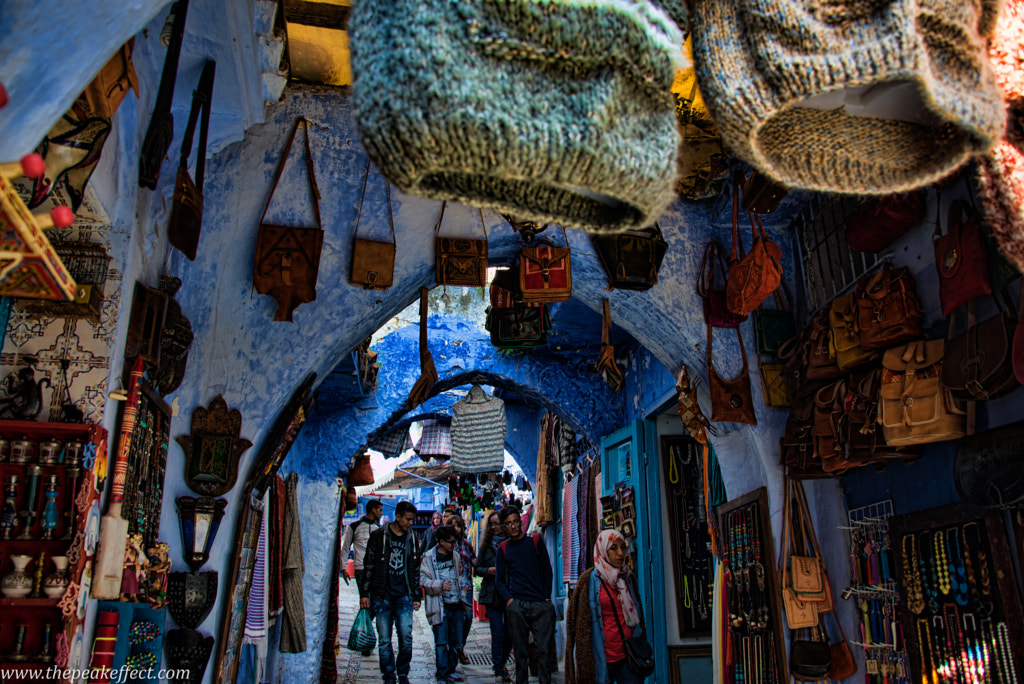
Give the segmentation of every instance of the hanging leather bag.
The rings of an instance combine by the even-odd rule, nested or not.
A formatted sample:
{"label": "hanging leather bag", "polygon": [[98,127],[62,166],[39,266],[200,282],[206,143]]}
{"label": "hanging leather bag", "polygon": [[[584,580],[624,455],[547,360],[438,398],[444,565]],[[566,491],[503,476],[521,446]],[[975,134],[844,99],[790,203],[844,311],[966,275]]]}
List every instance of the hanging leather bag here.
{"label": "hanging leather bag", "polygon": [[956,311],[950,315],[942,372],[942,382],[956,398],[967,400],[990,400],[1005,396],[1020,386],[1013,369],[1013,340],[1019,323],[1008,294],[1004,290],[1002,299],[995,297],[1000,312],[981,322],[976,322],[974,301],[967,303],[967,329],[963,332],[956,334]]}
{"label": "hanging leather bag", "polygon": [[792,579],[789,570],[793,553],[793,530],[792,511],[791,480],[787,476],[784,480],[784,500],[782,529],[783,537],[780,547],[777,574],[781,578],[783,606],[785,612],[787,624],[792,631],[817,625],[819,619],[817,606],[813,602],[802,600],[792,586]]}
{"label": "hanging leather bag", "polygon": [[814,436],[814,393],[807,395],[794,397],[783,435],[780,439],[780,462],[791,476],[803,478],[824,476],[820,461],[816,458]]}
{"label": "hanging leather bag", "polygon": [[752,246],[749,253],[744,254],[743,244],[738,232],[739,185],[742,181],[742,175],[737,175],[733,182],[732,243],[727,284],[727,307],[732,312],[741,315],[747,315],[753,311],[779,287],[782,277],[782,270],[781,266],[782,254],[778,245],[769,239],[758,214],[751,212],[747,212],[751,224]]}
{"label": "hanging leather bag", "polygon": [[858,312],[855,295],[851,293],[834,299],[829,309],[830,339],[834,358],[840,371],[847,372],[857,367],[878,359],[881,355],[881,351],[862,349],[860,341],[860,333],[857,322]]}
{"label": "hanging leather bag", "polygon": [[597,370],[601,373],[605,381],[613,391],[619,391],[623,389],[625,384],[625,376],[615,360],[614,347],[611,340],[612,322],[609,301],[604,298],[603,303],[602,342],[600,356],[596,366]]}
{"label": "hanging leather bag", "polygon": [[428,397],[430,390],[439,378],[428,344],[428,299],[429,289],[421,286],[420,293],[420,320],[419,349],[421,369],[421,374],[411,390],[406,403],[407,410],[411,410],[423,403]]}
{"label": "hanging leather bag", "polygon": [[547,344],[550,321],[545,303],[525,304],[519,290],[518,273],[516,269],[499,269],[495,273],[490,286],[490,305],[487,310],[485,326],[489,333],[492,345],[499,348],[533,348]]}
{"label": "hanging leather bag", "polygon": [[953,474],[956,490],[964,501],[977,506],[994,507],[1010,507],[1024,502],[1024,461],[1021,457],[1021,446],[1024,442],[1024,421],[1018,421],[966,437],[958,443],[953,465]]}
{"label": "hanging leather bag", "polygon": [[845,375],[839,367],[833,354],[833,346],[831,340],[831,328],[829,322],[829,310],[823,309],[810,318],[806,331],[807,340],[803,352],[805,357],[804,368],[804,377],[810,381],[830,381]]}
{"label": "hanging leather bag", "polygon": [[440,233],[447,201],[442,202],[441,213],[435,226],[435,263],[437,284],[443,286],[487,287],[488,241],[482,210],[478,210],[485,239],[442,237]]}
{"label": "hanging leather bag", "polygon": [[[204,173],[208,128],[216,62],[207,59],[197,88],[193,93],[192,105],[186,130],[183,139],[168,227],[168,242],[180,251],[190,260],[194,261],[202,226]],[[194,182],[188,171],[188,161],[191,151],[193,136],[201,113],[195,176]]]}
{"label": "hanging leather bag", "polygon": [[847,383],[846,393],[843,399],[843,408],[848,424],[848,446],[846,460],[853,465],[860,465],[892,459],[907,459],[917,455],[917,451],[912,447],[900,448],[888,446],[877,421],[881,369],[877,367],[870,370],[852,374]]}
{"label": "hanging leather bag", "polygon": [[138,96],[139,89],[138,80],[132,61],[132,55],[134,48],[134,38],[130,38],[120,49],[119,48],[83,91],[81,96],[86,100],[92,115],[108,119],[112,119],[129,90],[134,90]]}
{"label": "hanging leather bag", "polygon": [[920,340],[888,350],[883,356],[881,386],[879,390],[879,418],[887,444],[891,446],[902,446],[957,439],[965,436],[967,406],[950,393],[941,380],[945,340]]}
{"label": "hanging leather bag", "polygon": [[683,364],[676,378],[676,389],[678,393],[678,407],[683,427],[692,438],[702,444],[708,444],[708,432],[714,433],[714,429],[700,407],[698,400],[696,382],[690,378],[687,367]]}
{"label": "hanging leather bag", "polygon": [[794,637],[791,645],[790,674],[798,681],[817,682],[829,678],[831,667],[831,651],[829,643],[820,634],[816,620],[814,629],[810,630],[801,638]]}
{"label": "hanging leather bag", "polygon": [[357,486],[365,486],[372,485],[375,480],[369,453],[363,453],[356,461],[349,474],[348,481],[349,487],[354,489]]}
{"label": "hanging leather bag", "polygon": [[814,430],[816,455],[821,461],[823,471],[835,474],[843,472],[850,467],[845,458],[849,425],[843,407],[843,400],[846,394],[846,379],[841,379],[820,389],[815,395]]}
{"label": "hanging leather bag", "polygon": [[916,291],[915,281],[907,267],[893,268],[887,263],[881,271],[863,276],[858,283],[855,293],[858,310],[858,322],[863,350],[887,349],[921,337],[922,309]]}
{"label": "hanging leather bag", "polygon": [[388,216],[391,233],[391,242],[387,242],[357,237],[370,169],[369,157],[367,161],[356,226],[353,234],[352,253],[352,260],[349,278],[349,283],[366,289],[385,290],[393,285],[396,245],[396,241],[390,192],[390,184],[385,178],[385,186]]}
{"label": "hanging leather bag", "polygon": [[[278,303],[274,321],[292,321],[292,313],[298,305],[316,300],[316,285],[324,234],[322,227],[319,203],[320,199],[309,141],[307,120],[301,117],[296,123],[286,146],[261,218],[257,241],[253,275],[255,291],[274,297]],[[301,126],[305,130],[306,166],[316,224],[316,228],[302,228],[265,223],[266,215],[289,156],[296,133]]]}
{"label": "hanging leather bag", "polygon": [[591,236],[592,243],[608,278],[608,289],[620,289],[637,291],[646,291],[658,283],[658,273],[668,247],[659,226],[656,222],[653,226],[639,230],[632,230],[616,234],[595,234]]}
{"label": "hanging leather bag", "polygon": [[549,241],[543,238],[534,241],[534,245],[521,247],[519,254],[519,275],[520,291],[525,302],[530,303],[540,302],[551,303],[568,301],[572,296],[571,260],[567,237],[564,227],[562,231],[566,242],[566,247],[557,247]]}
{"label": "hanging leather bag", "polygon": [[[803,592],[799,594],[801,599],[815,603],[819,616],[834,610],[834,601],[830,581],[825,564],[823,555],[820,548],[807,503],[805,490],[801,480],[793,480],[793,487],[797,509],[799,515],[798,520],[801,527],[802,541],[805,550],[810,545],[809,551],[817,563],[821,579],[821,590],[816,592]],[[798,524],[796,519],[793,524]]]}
{"label": "hanging leather bag", "polygon": [[163,161],[170,147],[173,137],[173,115],[171,111],[179,60],[183,41],[188,5],[188,0],[176,0],[172,6],[170,14],[174,16],[172,28],[153,111],[140,149],[138,182],[139,186],[155,190]]}
{"label": "hanging leather bag", "polygon": [[946,234],[942,234],[941,206],[933,239],[934,245],[935,264],[939,278],[939,292],[943,315],[948,316],[958,307],[976,298],[992,292],[987,259],[981,229],[981,214],[964,200],[955,200],[948,209]]}
{"label": "hanging leather bag", "polygon": [[790,407],[792,403],[792,389],[790,383],[789,376],[786,371],[786,364],[779,362],[766,362],[759,359],[759,372],[765,404],[769,407],[780,408]]}
{"label": "hanging leather bag", "polygon": [[726,284],[728,276],[728,267],[724,247],[717,241],[711,241],[706,247],[697,282],[697,293],[702,299],[705,322],[708,326],[723,328],[736,328],[747,319],[747,315],[741,315],[731,312],[726,303]]}
{"label": "hanging leather bag", "polygon": [[780,356],[779,351],[783,344],[794,337],[797,331],[794,317],[789,305],[790,297],[785,281],[781,281],[781,287],[773,293],[776,309],[766,309],[762,303],[753,313],[753,324],[755,335],[755,343],[758,353],[774,358]]}
{"label": "hanging leather bag", "polygon": [[924,221],[927,209],[927,194],[923,189],[903,194],[879,196],[868,199],[861,204],[847,220],[845,236],[848,246],[852,249],[864,252],[875,253],[884,249],[912,228]]}
{"label": "hanging leather bag", "polygon": [[734,422],[752,425],[757,424],[752,397],[752,393],[745,347],[740,330],[735,328],[743,361],[743,367],[738,377],[728,381],[723,379],[715,370],[712,357],[712,328],[707,326],[707,354],[712,411],[711,422]]}

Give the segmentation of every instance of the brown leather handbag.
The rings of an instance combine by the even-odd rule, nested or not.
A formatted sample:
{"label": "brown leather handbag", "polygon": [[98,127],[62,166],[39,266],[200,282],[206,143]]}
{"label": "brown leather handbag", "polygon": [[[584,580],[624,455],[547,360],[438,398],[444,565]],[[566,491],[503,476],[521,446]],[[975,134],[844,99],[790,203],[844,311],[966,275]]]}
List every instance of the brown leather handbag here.
{"label": "brown leather handbag", "polygon": [[822,309],[810,319],[805,332],[807,341],[804,346],[804,376],[807,380],[816,381],[834,380],[845,375],[839,367],[833,354],[833,347],[831,341],[831,328],[829,322],[829,310]]}
{"label": "brown leather handbag", "polygon": [[784,465],[791,476],[802,478],[824,476],[820,460],[816,458],[814,436],[814,393],[807,395],[794,397],[792,407],[786,423],[784,433],[780,440],[780,465]]}
{"label": "brown leather handbag", "polygon": [[[197,89],[193,93],[192,105],[186,130],[184,134],[168,228],[168,242],[180,251],[190,260],[195,260],[202,225],[204,172],[208,129],[215,69],[215,61],[206,60]],[[200,113],[202,117],[200,123],[195,176],[194,183],[188,172],[188,161],[191,151],[193,136]]]}
{"label": "brown leather handbag", "polygon": [[366,289],[385,290],[391,287],[393,283],[396,248],[396,241],[390,192],[390,184],[385,178],[385,186],[388,216],[392,237],[391,242],[386,242],[357,237],[370,169],[370,162],[368,157],[356,225],[353,236],[351,267],[349,277],[349,283]]}
{"label": "brown leather handbag", "polygon": [[564,226],[562,232],[566,242],[566,247],[557,247],[546,239],[538,239],[533,246],[521,247],[519,254],[519,275],[520,289],[523,299],[527,303],[539,302],[552,303],[568,301],[572,294],[572,282],[570,250]]}
{"label": "brown leather handbag", "polygon": [[991,282],[981,226],[982,218],[978,211],[964,200],[955,200],[949,208],[947,218],[947,231],[943,234],[941,224],[941,207],[933,236],[935,263],[938,275],[940,299],[943,315],[948,316],[958,307],[978,297],[992,293]]}
{"label": "brown leather handbag", "polygon": [[729,269],[724,248],[718,241],[712,241],[707,244],[699,272],[696,288],[698,295],[703,299],[703,311],[706,324],[712,327],[735,328],[747,319],[747,315],[738,315],[729,310],[726,301],[726,286]]}
{"label": "brown leather handbag", "polygon": [[611,341],[612,321],[610,313],[610,307],[608,299],[603,299],[603,305],[602,340],[600,356],[596,366],[597,370],[602,373],[602,377],[613,391],[621,391],[625,385],[625,376],[615,360],[614,346]]}
{"label": "brown leather handbag", "polygon": [[888,446],[902,446],[957,439],[966,435],[967,407],[964,402],[955,398],[941,380],[945,340],[920,340],[888,350],[883,357],[878,418]]}
{"label": "brown leather handbag", "polygon": [[[786,477],[784,483],[784,497],[782,531],[783,536],[780,548],[777,572],[782,584],[782,595],[787,625],[794,630],[815,626],[818,622],[818,603],[802,598],[793,586],[793,574],[789,571],[793,564],[794,556],[794,536],[792,485],[790,478]],[[817,561],[806,557],[795,557],[810,561]]]}
{"label": "brown leather handbag", "polygon": [[656,223],[651,227],[614,234],[596,234],[591,236],[592,243],[608,278],[608,287],[636,291],[646,291],[658,283],[658,272],[668,247],[659,227]]}
{"label": "brown leather handbag", "polygon": [[786,371],[786,364],[779,362],[767,362],[759,360],[759,372],[765,404],[769,407],[782,408],[790,407],[792,403],[792,390],[789,377]]}
{"label": "brown leather handbag", "polygon": [[[308,120],[298,119],[286,146],[262,215],[257,240],[253,274],[256,292],[274,297],[278,303],[274,321],[292,321],[292,313],[298,305],[316,300],[316,284],[324,235],[319,206],[320,194],[316,183],[314,166],[308,135]],[[296,133],[301,126],[305,130],[306,166],[316,224],[316,228],[302,228],[265,223],[266,215],[291,150]]]}
{"label": "brown leather handbag", "polygon": [[923,317],[921,305],[917,295],[915,281],[907,267],[893,268],[887,264],[881,271],[863,276],[858,283],[855,293],[858,310],[858,323],[862,350],[887,349],[922,336],[921,324]]}
{"label": "brown leather handbag", "polygon": [[821,460],[822,468],[826,473],[841,474],[850,467],[846,460],[846,445],[848,441],[849,424],[843,408],[843,402],[846,392],[846,379],[841,379],[822,388],[815,395],[814,426],[813,430],[816,456]]}
{"label": "brown leather handbag", "polygon": [[837,365],[841,371],[847,372],[857,367],[880,358],[882,352],[875,350],[866,350],[861,347],[860,340],[860,333],[857,322],[857,308],[855,296],[851,294],[834,298],[829,310],[829,320],[831,331],[831,342],[833,354]]}
{"label": "brown leather handbag", "polygon": [[411,390],[406,403],[407,410],[412,410],[427,400],[431,389],[439,378],[428,344],[427,334],[428,322],[428,288],[420,287],[420,326],[419,349],[421,368],[421,374]]}
{"label": "brown leather handbag", "polygon": [[134,90],[138,97],[139,87],[138,80],[132,61],[132,55],[134,47],[134,37],[119,48],[84,90],[81,95],[87,102],[92,115],[109,119],[113,117],[129,90]]}
{"label": "brown leather handbag", "polygon": [[442,202],[441,212],[435,227],[435,267],[437,284],[443,286],[487,287],[488,243],[486,228],[481,210],[479,210],[480,222],[483,229],[484,239],[441,237],[440,233],[447,201]]}
{"label": "brown leather handbag", "polygon": [[742,371],[737,378],[728,381],[723,379],[714,368],[712,356],[712,342],[713,336],[711,326],[707,326],[707,354],[709,377],[709,390],[711,395],[712,411],[711,422],[734,422],[752,425],[757,424],[752,397],[752,393],[745,347],[739,327],[735,329],[739,342],[743,363]]}
{"label": "brown leather handbag", "polygon": [[354,488],[358,486],[365,486],[372,485],[375,479],[371,463],[370,455],[366,453],[358,457],[351,470],[348,477],[348,483],[350,488]]}
{"label": "brown leather handbag", "polygon": [[854,466],[894,459],[908,459],[918,455],[917,450],[912,447],[899,448],[888,446],[877,421],[881,368],[877,367],[870,370],[854,373],[849,378],[843,404],[848,423],[848,438],[847,461]]}
{"label": "brown leather handbag", "polygon": [[742,174],[737,174],[733,183],[732,230],[732,245],[730,257],[726,296],[728,309],[736,314],[747,315],[754,311],[759,305],[779,287],[782,276],[781,260],[783,255],[778,245],[769,239],[758,214],[748,211],[751,227],[752,245],[749,253],[745,253],[738,229],[739,186],[742,181]]}
{"label": "brown leather handbag", "polygon": [[1018,323],[1017,317],[1008,294],[1003,291],[1004,302],[995,297],[1000,309],[998,314],[981,322],[976,321],[974,300],[967,304],[967,330],[956,335],[956,311],[949,316],[949,329],[942,368],[942,382],[956,398],[967,400],[989,400],[1005,396],[1020,386],[1013,371],[1013,341]]}

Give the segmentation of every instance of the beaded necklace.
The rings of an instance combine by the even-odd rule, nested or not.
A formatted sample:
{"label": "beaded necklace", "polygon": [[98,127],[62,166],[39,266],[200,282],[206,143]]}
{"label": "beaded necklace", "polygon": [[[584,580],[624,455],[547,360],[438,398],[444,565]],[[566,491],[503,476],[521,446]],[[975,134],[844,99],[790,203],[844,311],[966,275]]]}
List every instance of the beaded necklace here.
{"label": "beaded necklace", "polygon": [[1001,669],[1003,677],[1003,681],[1015,684],[1018,682],[1014,663],[1009,634],[1009,628],[1005,622],[1000,622],[997,628],[998,633]]}
{"label": "beaded necklace", "polygon": [[[925,603],[922,588],[922,580],[918,565],[916,545],[916,538],[912,533],[903,537],[902,552],[902,563],[907,586],[907,606],[912,614],[917,615],[924,611]],[[908,554],[908,540],[910,549]]]}
{"label": "beaded necklace", "polygon": [[754,570],[757,582],[758,589],[763,592],[765,587],[765,569],[761,562],[761,541],[758,528],[758,521],[756,516],[751,515],[748,508],[748,515],[750,515],[753,543],[753,552]]}
{"label": "beaded necklace", "polygon": [[920,552],[919,559],[920,574],[923,592],[928,608],[933,614],[938,613],[939,609],[938,599],[937,601],[938,592],[934,576],[929,573],[931,545],[926,541],[926,537],[929,533],[926,532],[921,534],[919,548]]}
{"label": "beaded necklace", "polygon": [[[944,620],[939,614],[932,617],[933,647],[934,651],[932,655],[934,662],[938,664],[936,669],[941,681],[956,681],[955,662],[951,655],[952,650],[949,636],[945,629]],[[946,634],[946,642],[941,638]]]}
{"label": "beaded necklace", "polygon": [[930,684],[937,681],[936,664],[931,640],[930,625],[927,619],[919,618],[917,621],[917,633],[921,663],[921,667],[922,675],[921,680],[922,684]]}
{"label": "beaded necklace", "polygon": [[943,595],[949,595],[951,588],[949,569],[947,563],[945,537],[943,531],[936,531],[933,536],[934,553],[933,560],[933,567],[937,580],[936,585]]}
{"label": "beaded necklace", "polygon": [[966,606],[968,602],[968,588],[966,578],[966,568],[965,561],[961,553],[959,537],[959,528],[953,528],[947,532],[947,541],[949,545],[949,564],[948,568],[951,579],[951,585],[956,594],[954,599],[959,606]]}

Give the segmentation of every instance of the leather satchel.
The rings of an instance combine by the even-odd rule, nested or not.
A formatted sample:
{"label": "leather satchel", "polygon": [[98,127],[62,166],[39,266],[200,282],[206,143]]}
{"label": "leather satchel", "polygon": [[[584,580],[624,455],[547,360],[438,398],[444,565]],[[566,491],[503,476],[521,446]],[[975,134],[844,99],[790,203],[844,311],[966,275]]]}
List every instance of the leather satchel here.
{"label": "leather satchel", "polygon": [[956,398],[967,400],[989,400],[1005,396],[1020,386],[1013,369],[1013,343],[1018,321],[1008,296],[1004,291],[1005,307],[1000,304],[1000,313],[979,323],[975,317],[975,302],[967,303],[967,330],[956,335],[956,312],[951,313],[942,370],[942,382]]}
{"label": "leather satchel", "polygon": [[783,344],[794,337],[797,331],[794,317],[789,306],[790,299],[787,285],[782,280],[780,288],[775,291],[774,296],[776,309],[766,309],[762,303],[753,313],[753,324],[755,335],[755,345],[758,353],[772,357],[779,357]]}
{"label": "leather satchel", "polygon": [[729,310],[740,315],[747,315],[753,311],[780,286],[782,275],[781,265],[782,253],[778,245],[769,239],[758,214],[751,212],[747,212],[751,225],[752,245],[749,253],[745,253],[738,229],[739,185],[743,177],[739,173],[733,183],[732,233],[732,247],[730,257],[730,266],[727,284],[727,305]]}
{"label": "leather satchel", "polygon": [[406,403],[406,409],[411,410],[426,401],[433,386],[439,378],[428,344],[428,298],[429,290],[425,287],[420,287],[420,322],[419,347],[421,374],[411,390]]}
{"label": "leather satchel", "polygon": [[829,322],[831,330],[831,341],[833,354],[837,365],[841,371],[846,372],[864,364],[869,363],[881,357],[881,351],[875,350],[866,350],[861,347],[857,316],[858,311],[854,293],[834,298],[829,310]]}
{"label": "leather satchel", "polygon": [[703,301],[703,311],[706,324],[711,327],[726,328],[737,328],[748,316],[731,312],[727,306],[726,291],[726,284],[728,276],[728,266],[724,247],[717,241],[711,241],[706,247],[698,277],[697,292]]}
{"label": "leather satchel", "polygon": [[1024,421],[1018,421],[966,437],[958,443],[953,464],[953,474],[956,490],[963,500],[973,505],[989,507],[1010,507],[1024,502],[1024,461],[1021,457],[1021,446],[1024,442]]}
{"label": "leather satchel", "polygon": [[492,345],[499,348],[533,348],[547,344],[550,322],[545,306],[541,304],[535,307],[519,304],[509,307],[488,307],[485,327],[489,332]]}
{"label": "leather satchel", "polygon": [[849,424],[842,405],[846,394],[846,380],[842,379],[820,389],[815,395],[814,430],[816,455],[821,461],[824,472],[836,474],[847,470],[850,466],[846,460],[846,445],[848,441]]}
{"label": "leather satchel", "polygon": [[435,226],[435,267],[437,284],[443,286],[487,287],[488,243],[486,229],[481,210],[479,210],[480,222],[483,229],[484,239],[441,237],[440,232],[447,201],[442,202],[441,214]]}
{"label": "leather satchel", "polygon": [[[934,240],[935,263],[939,278],[939,292],[943,315],[948,316],[958,307],[976,298],[992,292],[986,252],[981,231],[981,215],[964,200],[956,200],[951,205],[948,212],[946,234],[942,233],[941,221],[937,219]],[[941,208],[938,214],[941,220]]]}
{"label": "leather satchel", "polygon": [[791,575],[787,570],[790,564],[793,548],[792,498],[791,493],[791,480],[787,477],[784,482],[785,498],[784,498],[782,527],[783,537],[780,547],[777,573],[782,583],[782,598],[788,626],[794,630],[817,625],[819,619],[817,605],[800,597],[791,585],[792,580]]}
{"label": "leather satchel", "polygon": [[848,446],[846,460],[853,465],[860,465],[894,459],[905,459],[917,456],[917,451],[913,447],[900,448],[888,446],[877,422],[881,368],[877,367],[868,371],[852,374],[848,380],[846,394],[843,399],[843,408],[847,421]]}
{"label": "leather satchel", "polygon": [[792,391],[788,374],[784,363],[759,361],[759,372],[765,404],[769,407],[781,408],[790,407],[792,403]]}
{"label": "leather satchel", "polygon": [[807,380],[816,381],[824,381],[833,380],[843,376],[843,372],[839,367],[834,356],[828,310],[822,309],[811,318],[806,329],[807,342],[804,346],[804,376]]}
{"label": "leather satchel", "polygon": [[862,203],[847,220],[845,238],[850,248],[858,251],[874,253],[883,250],[912,228],[924,221],[927,209],[927,196],[923,189],[904,194],[880,196],[869,199]]}
{"label": "leather satchel", "polygon": [[611,340],[612,322],[610,312],[610,307],[608,299],[603,299],[602,342],[600,356],[596,366],[597,370],[602,373],[602,377],[613,391],[621,391],[625,385],[625,376],[615,360],[614,346]]}
{"label": "leather satchel", "polygon": [[[298,305],[316,300],[316,284],[324,235],[322,228],[319,204],[320,196],[316,182],[314,165],[309,143],[308,122],[301,117],[296,123],[283,154],[262,216],[257,239],[253,276],[256,291],[274,297],[278,304],[274,321],[292,321],[292,313]],[[267,212],[287,161],[296,134],[300,126],[305,129],[306,165],[316,224],[316,228],[302,228],[265,223]]]}
{"label": "leather satchel", "polygon": [[797,681],[817,682],[829,678],[831,667],[831,650],[827,640],[801,639],[794,638],[791,646],[790,673]]}
{"label": "leather satchel", "polygon": [[957,439],[966,435],[966,403],[955,398],[941,380],[945,341],[941,340],[916,341],[887,351],[883,357],[878,418],[888,446],[902,446]]}
{"label": "leather satchel", "polygon": [[[195,258],[202,225],[204,172],[208,129],[215,70],[215,61],[206,60],[197,89],[193,93],[193,99],[187,127],[183,139],[171,211],[168,226],[168,242],[180,251],[192,262]],[[202,117],[199,130],[195,178],[194,182],[188,172],[188,161],[191,151],[193,137],[200,113]]]}
{"label": "leather satchel", "polygon": [[632,230],[616,234],[595,234],[591,236],[592,243],[608,278],[608,287],[636,291],[645,291],[651,289],[658,281],[658,273],[668,247],[659,226],[655,222],[653,226],[639,230]]}
{"label": "leather satchel", "polygon": [[786,467],[788,473],[794,477],[824,477],[820,461],[816,457],[813,431],[814,427],[814,393],[804,396],[795,396],[780,444],[781,449],[780,464]]}
{"label": "leather satchel", "polygon": [[743,361],[743,367],[738,377],[728,381],[723,379],[715,370],[712,357],[712,328],[707,326],[707,354],[712,411],[711,422],[734,422],[752,425],[757,424],[752,397],[752,393],[745,347],[740,330],[735,328]]}
{"label": "leather satchel", "polygon": [[390,192],[390,184],[385,178],[385,185],[388,215],[391,232],[391,242],[387,242],[357,237],[370,166],[370,162],[368,157],[356,226],[353,234],[352,255],[349,283],[366,289],[385,290],[393,285],[396,245],[396,241]]}
{"label": "leather satchel", "polygon": [[358,486],[368,486],[374,483],[374,475],[369,454],[365,453],[358,458],[349,474],[348,481],[349,487],[353,489]]}
{"label": "leather satchel", "polygon": [[887,349],[922,336],[921,324],[923,317],[921,305],[917,295],[915,281],[907,267],[893,268],[887,264],[880,272],[863,276],[858,283],[855,293],[858,310],[858,326],[860,330],[861,346],[864,350]]}
{"label": "leather satchel", "polygon": [[132,55],[134,47],[134,38],[127,41],[109,60],[83,91],[81,96],[87,101],[91,115],[109,119],[113,117],[129,90],[134,90],[138,97],[139,87],[138,80],[132,61]]}
{"label": "leather satchel", "polygon": [[571,297],[572,291],[571,262],[567,236],[563,227],[563,235],[566,241],[566,247],[557,247],[544,238],[537,240],[534,246],[521,247],[519,254],[520,291],[525,302],[530,303],[539,302],[552,303],[568,301]]}

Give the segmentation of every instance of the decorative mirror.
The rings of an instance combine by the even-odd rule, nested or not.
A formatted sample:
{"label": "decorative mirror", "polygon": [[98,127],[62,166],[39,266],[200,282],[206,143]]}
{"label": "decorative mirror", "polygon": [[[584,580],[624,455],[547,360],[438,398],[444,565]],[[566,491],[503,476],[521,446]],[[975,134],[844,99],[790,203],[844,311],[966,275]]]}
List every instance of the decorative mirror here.
{"label": "decorative mirror", "polygon": [[220,496],[231,490],[237,480],[237,468],[241,455],[253,444],[248,440],[240,438],[242,420],[240,411],[236,409],[228,410],[226,403],[219,394],[212,402],[209,408],[197,407],[193,412],[191,420],[191,435],[182,435],[176,438],[185,453],[186,460],[185,479],[189,488],[200,494],[208,496]]}

